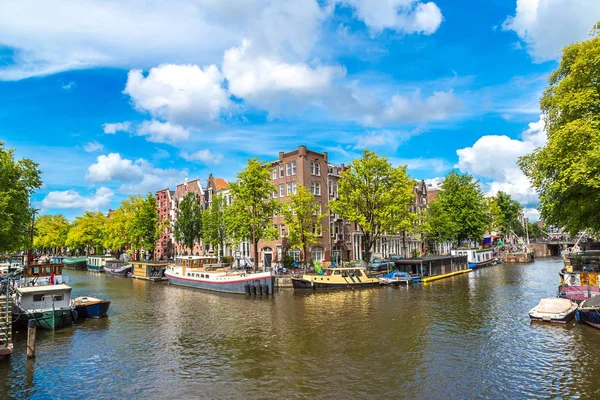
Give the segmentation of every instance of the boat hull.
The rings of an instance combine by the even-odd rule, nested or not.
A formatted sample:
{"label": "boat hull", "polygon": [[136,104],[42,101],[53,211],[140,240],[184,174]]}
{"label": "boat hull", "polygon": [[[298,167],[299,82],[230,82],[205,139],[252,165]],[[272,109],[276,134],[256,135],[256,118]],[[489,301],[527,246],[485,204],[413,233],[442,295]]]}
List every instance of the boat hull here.
{"label": "boat hull", "polygon": [[530,314],[530,319],[531,321],[542,322],[561,323],[565,324],[569,322],[574,318],[575,314],[575,310],[573,310],[565,315],[555,316],[554,317],[550,316],[535,316]]}
{"label": "boat hull", "polygon": [[316,281],[312,281],[300,278],[292,278],[292,284],[294,289],[299,290],[333,290],[352,289],[356,289],[379,286],[380,285],[379,281],[372,282],[354,283],[329,283]]}
{"label": "boat hull", "polygon": [[86,270],[87,266],[87,263],[85,259],[84,260],[76,262],[70,263],[63,262],[63,267],[67,269],[80,270]]}
{"label": "boat hull", "polygon": [[99,266],[87,265],[87,270],[91,272],[104,272],[104,266]]}
{"label": "boat hull", "polygon": [[103,271],[107,274],[121,276],[125,276],[132,271],[132,266],[126,266],[128,267],[113,268],[105,267]]}
{"label": "boat hull", "polygon": [[75,308],[77,312],[79,318],[99,318],[106,317],[111,302],[107,300],[96,302],[93,303],[77,306]]}
{"label": "boat hull", "polygon": [[16,326],[27,326],[28,320],[34,320],[38,328],[50,330],[54,330],[66,326],[70,326],[77,317],[77,312],[72,309],[56,309],[54,310],[28,311],[21,310],[16,316],[12,316]]}
{"label": "boat hull", "polygon": [[495,264],[495,259],[490,259],[492,260],[487,260],[483,262],[475,263],[469,262],[468,264],[468,268],[471,269],[475,269],[491,265],[493,265],[494,262]]}
{"label": "boat hull", "polygon": [[[275,277],[269,274],[256,274],[260,276],[248,276],[244,278],[233,278],[229,281],[225,280],[219,280],[219,281],[203,279],[183,277],[178,275],[172,274],[166,271],[165,276],[168,280],[170,284],[203,290],[221,292],[239,294],[257,293],[262,288],[263,293],[266,286],[269,295],[273,292]],[[254,285],[254,291],[251,290]]]}

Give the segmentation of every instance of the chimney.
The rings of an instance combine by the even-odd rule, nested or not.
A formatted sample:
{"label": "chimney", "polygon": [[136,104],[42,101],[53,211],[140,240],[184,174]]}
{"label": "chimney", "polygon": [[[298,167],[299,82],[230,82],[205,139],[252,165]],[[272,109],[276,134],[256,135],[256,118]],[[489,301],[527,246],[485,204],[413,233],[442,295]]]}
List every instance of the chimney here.
{"label": "chimney", "polygon": [[300,156],[306,156],[307,152],[306,146],[302,145],[301,144],[298,148],[299,157]]}
{"label": "chimney", "polygon": [[285,152],[281,151],[279,153],[279,160],[282,161],[283,159],[284,153]]}
{"label": "chimney", "polygon": [[328,152],[324,152],[323,155],[324,153],[324,161],[327,162],[328,162]]}

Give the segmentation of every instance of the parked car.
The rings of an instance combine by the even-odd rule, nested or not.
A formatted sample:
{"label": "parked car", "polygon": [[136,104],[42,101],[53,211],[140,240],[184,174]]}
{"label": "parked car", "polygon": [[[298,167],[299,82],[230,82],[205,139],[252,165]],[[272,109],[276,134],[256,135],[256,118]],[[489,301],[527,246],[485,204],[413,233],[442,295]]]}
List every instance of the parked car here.
{"label": "parked car", "polygon": [[391,261],[384,260],[379,258],[376,258],[371,261],[368,266],[368,269],[375,271],[387,271],[390,267],[394,268],[394,263]]}
{"label": "parked car", "polygon": [[402,255],[389,255],[388,260],[393,261],[405,259],[406,258]]}

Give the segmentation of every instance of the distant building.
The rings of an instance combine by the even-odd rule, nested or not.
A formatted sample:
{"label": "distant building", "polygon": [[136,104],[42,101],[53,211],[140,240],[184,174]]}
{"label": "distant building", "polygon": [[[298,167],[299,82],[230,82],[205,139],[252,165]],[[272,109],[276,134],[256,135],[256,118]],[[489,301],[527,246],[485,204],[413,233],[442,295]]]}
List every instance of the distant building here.
{"label": "distant building", "polygon": [[156,192],[157,212],[159,222],[165,221],[167,225],[161,232],[155,247],[154,259],[162,259],[174,258],[174,237],[173,233],[174,213],[174,199],[175,191],[171,191],[167,188]]}

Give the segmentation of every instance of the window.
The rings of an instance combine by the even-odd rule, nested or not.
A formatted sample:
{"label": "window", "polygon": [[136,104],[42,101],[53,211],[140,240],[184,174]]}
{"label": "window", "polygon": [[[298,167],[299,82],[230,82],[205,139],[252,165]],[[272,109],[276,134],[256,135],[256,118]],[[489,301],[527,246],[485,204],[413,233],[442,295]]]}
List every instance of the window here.
{"label": "window", "polygon": [[277,195],[277,191],[273,191],[273,198],[277,198],[278,196]]}
{"label": "window", "polygon": [[292,190],[292,185],[291,183],[287,183],[287,195],[289,196],[293,193]]}
{"label": "window", "polygon": [[280,229],[280,235],[281,237],[285,237],[285,225],[283,224],[281,224]]}
{"label": "window", "polygon": [[329,195],[332,196],[334,195],[333,181],[331,180],[329,180]]}
{"label": "window", "polygon": [[284,197],[285,193],[284,195],[284,184],[280,184],[279,187],[279,195],[280,197]]}
{"label": "window", "polygon": [[320,164],[317,162],[315,162],[315,175],[320,176]]}
{"label": "window", "polygon": [[277,177],[277,167],[274,167],[272,173],[272,179],[276,179]]}
{"label": "window", "polygon": [[33,300],[34,302],[38,302],[42,301],[44,295],[42,294],[34,294],[33,296]]}
{"label": "window", "polygon": [[55,295],[53,298],[53,299],[55,302],[58,301],[62,301],[63,299],[63,295]]}
{"label": "window", "polygon": [[313,233],[314,233],[318,236],[322,236],[322,228],[320,224],[315,224],[317,223],[313,224]]}
{"label": "window", "polygon": [[286,166],[286,176],[291,176],[291,163],[287,163]]}
{"label": "window", "polygon": [[320,187],[320,183],[318,182],[312,182],[311,185],[311,193],[316,196],[320,196],[321,192]]}
{"label": "window", "polygon": [[293,161],[292,163],[291,161],[292,175],[296,175],[296,161]]}
{"label": "window", "polygon": [[295,260],[293,261],[299,262],[301,261],[300,254],[300,250],[298,249],[291,249],[293,250],[288,250],[287,255],[293,258]]}
{"label": "window", "polygon": [[313,247],[311,250],[311,257],[312,261],[318,262],[322,262],[324,258],[324,249],[321,247]]}
{"label": "window", "polygon": [[280,178],[284,176],[284,166],[282,163],[279,167],[279,176]]}
{"label": "window", "polygon": [[292,192],[293,194],[297,194],[297,186],[296,181],[293,181],[291,184],[292,188]]}
{"label": "window", "polygon": [[310,174],[313,175],[315,174],[315,163],[314,161],[310,161]]}

